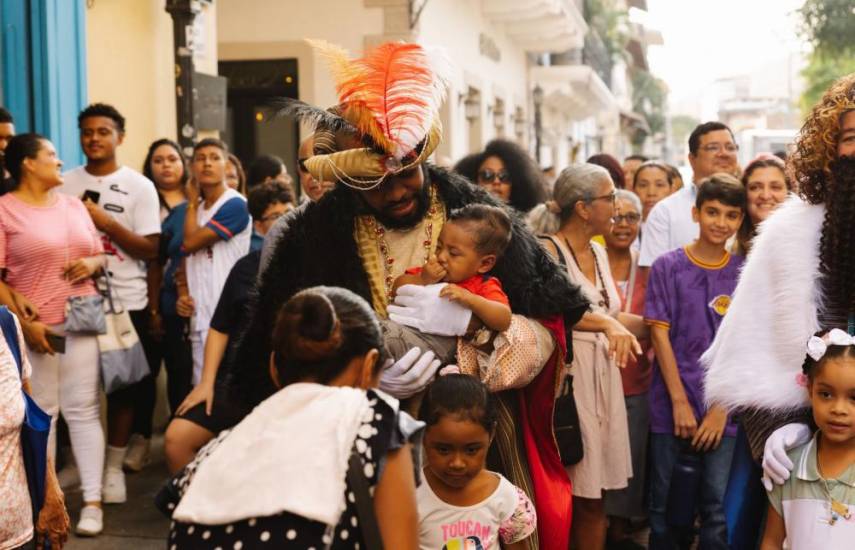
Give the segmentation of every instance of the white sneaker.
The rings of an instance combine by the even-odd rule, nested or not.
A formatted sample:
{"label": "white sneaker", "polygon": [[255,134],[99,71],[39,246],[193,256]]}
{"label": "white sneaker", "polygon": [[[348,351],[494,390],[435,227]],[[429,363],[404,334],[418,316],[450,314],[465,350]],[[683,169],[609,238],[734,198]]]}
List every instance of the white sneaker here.
{"label": "white sneaker", "polygon": [[135,433],[131,438],[123,464],[125,471],[138,472],[150,463],[151,459],[150,454],[151,440]]}
{"label": "white sneaker", "polygon": [[127,498],[126,494],[125,477],[123,471],[111,468],[108,468],[105,472],[102,493],[102,502],[109,504],[117,504],[126,502]]}
{"label": "white sneaker", "polygon": [[80,519],[76,527],[76,534],[83,536],[95,536],[101,533],[103,529],[103,512],[101,508],[91,505],[87,505],[82,508],[80,515]]}

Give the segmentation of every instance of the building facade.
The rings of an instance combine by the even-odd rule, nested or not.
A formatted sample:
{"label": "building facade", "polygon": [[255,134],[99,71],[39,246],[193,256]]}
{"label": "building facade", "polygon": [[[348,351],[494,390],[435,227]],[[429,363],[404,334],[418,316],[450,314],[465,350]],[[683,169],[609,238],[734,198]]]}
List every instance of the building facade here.
{"label": "building facade", "polygon": [[[294,97],[316,105],[329,106],[336,102],[334,86],[325,64],[304,39],[325,39],[359,55],[365,48],[389,40],[405,40],[445,48],[453,67],[448,97],[440,115],[446,138],[436,154],[437,162],[452,163],[498,136],[516,141],[530,150],[544,167],[560,168],[599,152],[609,152],[621,158],[630,152],[629,138],[640,122],[633,113],[627,61],[613,62],[586,21],[586,0],[186,0],[197,13],[194,25],[186,29],[196,72],[227,77],[226,123],[221,134],[245,163],[261,153],[278,154],[293,174],[296,167],[296,146],[306,131],[287,118],[271,117],[270,101],[278,97]],[[169,0],[15,0],[1,2],[0,19],[4,32],[0,61],[4,105],[11,108],[21,130],[35,129],[52,137],[70,167],[83,161],[77,142],[76,113],[89,102],[101,101],[113,104],[127,117],[128,132],[120,154],[122,163],[139,169],[149,143],[161,137],[176,138],[176,65],[172,18],[165,8]],[[619,7],[643,7],[644,1],[618,1]],[[645,42],[631,59],[643,59]],[[26,80],[19,77],[25,67],[29,72]],[[211,128],[198,127],[202,136]]]}

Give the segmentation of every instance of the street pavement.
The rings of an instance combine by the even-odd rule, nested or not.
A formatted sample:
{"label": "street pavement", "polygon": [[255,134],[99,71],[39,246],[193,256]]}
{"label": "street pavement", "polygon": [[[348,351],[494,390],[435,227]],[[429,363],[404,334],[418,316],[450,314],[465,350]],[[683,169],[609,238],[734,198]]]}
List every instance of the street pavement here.
{"label": "street pavement", "polygon": [[[163,550],[166,546],[169,524],[169,520],[153,506],[154,496],[168,477],[163,454],[163,434],[156,434],[152,441],[152,463],[141,472],[126,475],[128,501],[123,504],[104,505],[104,531],[100,536],[92,538],[78,537],[72,534],[65,548],[69,550],[110,550],[130,548],[134,550]],[[82,504],[82,497],[75,467],[73,465],[60,472],[60,481],[66,494],[67,503],[71,520],[72,531],[77,522]]]}

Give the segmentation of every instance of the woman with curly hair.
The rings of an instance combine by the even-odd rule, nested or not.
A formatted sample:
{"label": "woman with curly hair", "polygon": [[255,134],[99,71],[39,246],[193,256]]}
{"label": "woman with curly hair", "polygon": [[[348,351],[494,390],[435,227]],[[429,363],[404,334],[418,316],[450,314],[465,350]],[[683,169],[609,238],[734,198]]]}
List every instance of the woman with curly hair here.
{"label": "woman with curly hair", "polygon": [[778,206],[785,201],[793,189],[791,181],[787,175],[784,162],[778,157],[768,153],[761,153],[747,165],[743,172],[741,180],[747,191],[747,213],[737,234],[733,252],[743,256],[747,256],[759,224],[767,219]]}
{"label": "woman with curly hair", "polygon": [[801,373],[805,342],[818,331],[839,328],[855,334],[855,202],[855,72],[834,82],[811,112],[801,130],[789,166],[790,176],[800,195],[791,197],[760,227],[731,304],[713,344],[703,357],[707,370],[705,385],[708,401],[739,412],[754,460],[762,462],[767,490],[789,478],[793,463],[786,453],[811,438],[809,397]]}
{"label": "woman with curly hair", "polygon": [[527,212],[546,199],[546,181],[540,169],[528,153],[516,143],[501,139],[494,139],[488,143],[484,151],[466,156],[457,163],[453,170],[476,184],[483,187],[495,196],[521,213]]}

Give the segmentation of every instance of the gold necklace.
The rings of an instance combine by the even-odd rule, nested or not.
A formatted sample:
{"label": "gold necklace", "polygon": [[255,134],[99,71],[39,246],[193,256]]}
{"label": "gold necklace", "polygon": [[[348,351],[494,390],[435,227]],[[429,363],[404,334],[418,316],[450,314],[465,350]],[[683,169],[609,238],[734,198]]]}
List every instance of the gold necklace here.
{"label": "gold necklace", "polygon": [[[366,220],[370,233],[374,235],[377,240],[378,247],[384,272],[383,277],[384,288],[387,302],[391,302],[394,280],[392,273],[396,258],[390,257],[390,249],[386,239],[388,229],[381,224],[372,216],[368,216]],[[427,263],[432,251],[434,221],[439,209],[439,202],[435,188],[431,185],[430,194],[430,204],[424,220],[424,239],[421,245],[424,249],[424,257],[423,264]]]}
{"label": "gold necklace", "polygon": [[839,519],[850,520],[852,515],[849,511],[849,507],[844,503],[837,500],[832,497],[829,488],[828,490],[827,479],[821,478],[823,490],[830,504],[830,515],[828,523],[833,526]]}

